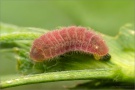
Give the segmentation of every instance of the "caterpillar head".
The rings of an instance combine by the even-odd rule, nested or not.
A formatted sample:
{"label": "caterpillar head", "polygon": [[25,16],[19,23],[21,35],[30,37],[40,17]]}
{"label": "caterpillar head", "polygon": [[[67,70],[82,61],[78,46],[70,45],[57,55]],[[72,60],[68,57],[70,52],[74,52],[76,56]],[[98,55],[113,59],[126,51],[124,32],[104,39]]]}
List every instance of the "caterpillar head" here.
{"label": "caterpillar head", "polygon": [[43,52],[42,50],[34,46],[32,46],[30,53],[30,58],[35,61],[40,61],[38,62],[43,61],[44,57]]}

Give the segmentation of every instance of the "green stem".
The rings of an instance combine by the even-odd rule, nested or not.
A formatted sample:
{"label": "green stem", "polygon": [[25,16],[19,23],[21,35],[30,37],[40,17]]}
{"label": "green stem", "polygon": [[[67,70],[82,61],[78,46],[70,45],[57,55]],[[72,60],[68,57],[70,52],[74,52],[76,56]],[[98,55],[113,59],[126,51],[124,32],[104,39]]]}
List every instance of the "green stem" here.
{"label": "green stem", "polygon": [[8,49],[2,49],[1,48],[0,53],[7,52],[13,52],[15,50],[10,48]]}
{"label": "green stem", "polygon": [[40,36],[42,34],[40,33],[25,32],[15,32],[17,33],[3,34],[0,36],[0,42],[3,42],[15,40],[32,40]]}
{"label": "green stem", "polygon": [[7,33],[8,32],[9,33],[18,31],[23,32],[29,32],[27,31],[32,32],[45,33],[47,31],[49,31],[44,29],[39,28],[29,27],[17,27],[19,26],[9,24],[3,23],[0,22],[0,25],[1,33]]}
{"label": "green stem", "polygon": [[112,69],[110,70],[102,69],[99,69],[95,70],[81,70],[65,71],[57,72],[45,73],[41,74],[29,75],[15,78],[10,80],[2,81],[1,80],[0,87],[1,88],[6,88],[16,86],[22,85],[35,83],[48,82],[58,81],[73,80],[78,80],[93,79],[103,79],[104,77],[104,79],[108,78],[106,79],[112,78],[110,79],[114,78],[116,72],[115,71],[117,70]]}

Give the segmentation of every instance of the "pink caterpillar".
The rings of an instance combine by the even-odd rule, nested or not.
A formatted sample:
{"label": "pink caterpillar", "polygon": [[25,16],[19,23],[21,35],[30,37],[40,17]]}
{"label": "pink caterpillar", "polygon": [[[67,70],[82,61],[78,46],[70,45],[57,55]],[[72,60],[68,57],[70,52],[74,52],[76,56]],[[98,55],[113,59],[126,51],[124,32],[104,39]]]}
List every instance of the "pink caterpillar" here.
{"label": "pink caterpillar", "polygon": [[59,30],[57,30],[51,31],[43,35],[37,39],[33,42],[33,45],[30,52],[30,58],[35,61],[43,61],[48,60],[53,58],[64,54],[65,53],[72,51],[77,51],[87,53],[94,55],[95,59],[99,60],[100,59],[103,57],[106,57],[108,55],[108,51],[109,51],[107,46],[105,42],[101,37],[101,36],[96,34],[93,30],[87,30],[87,29],[83,27],[72,26],[70,27],[65,27]]}

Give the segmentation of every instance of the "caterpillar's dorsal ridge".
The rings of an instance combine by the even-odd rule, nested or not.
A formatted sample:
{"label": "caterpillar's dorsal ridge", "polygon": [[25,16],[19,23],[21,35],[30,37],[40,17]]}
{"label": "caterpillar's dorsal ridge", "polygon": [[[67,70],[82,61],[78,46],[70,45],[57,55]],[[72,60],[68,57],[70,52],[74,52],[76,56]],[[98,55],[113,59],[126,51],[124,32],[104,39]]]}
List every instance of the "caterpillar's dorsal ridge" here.
{"label": "caterpillar's dorsal ridge", "polygon": [[30,58],[35,61],[44,61],[49,60],[56,57],[64,54],[71,51],[76,51],[92,54],[94,55],[96,59],[100,59],[100,57],[102,57],[108,54],[109,51],[107,46],[105,42],[100,35],[95,32],[92,30],[90,29],[89,31],[87,28],[78,26],[71,26],[69,27],[65,27],[61,29],[52,31],[49,32],[44,34],[38,38],[34,41],[30,52]]}

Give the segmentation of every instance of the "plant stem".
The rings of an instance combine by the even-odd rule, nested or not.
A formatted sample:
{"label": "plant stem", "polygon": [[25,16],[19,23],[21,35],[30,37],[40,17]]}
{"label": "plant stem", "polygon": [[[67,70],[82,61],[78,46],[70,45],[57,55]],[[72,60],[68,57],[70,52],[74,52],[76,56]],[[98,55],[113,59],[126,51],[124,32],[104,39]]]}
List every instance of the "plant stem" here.
{"label": "plant stem", "polygon": [[25,32],[15,32],[17,33],[3,34],[0,36],[0,42],[3,42],[15,40],[32,40],[40,36],[42,34],[40,33]]}
{"label": "plant stem", "polygon": [[0,88],[6,88],[16,86],[22,85],[35,83],[48,82],[58,81],[73,80],[78,80],[93,79],[107,79],[112,78],[110,79],[114,78],[116,72],[115,71],[117,70],[111,69],[108,70],[104,69],[98,69],[96,70],[77,70],[69,71],[53,72],[40,74],[30,75],[18,77],[14,79],[3,81],[1,81],[0,86]]}

